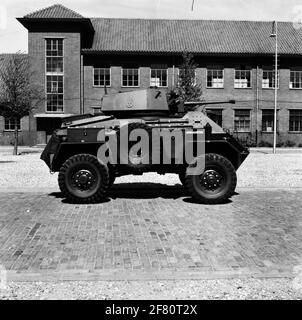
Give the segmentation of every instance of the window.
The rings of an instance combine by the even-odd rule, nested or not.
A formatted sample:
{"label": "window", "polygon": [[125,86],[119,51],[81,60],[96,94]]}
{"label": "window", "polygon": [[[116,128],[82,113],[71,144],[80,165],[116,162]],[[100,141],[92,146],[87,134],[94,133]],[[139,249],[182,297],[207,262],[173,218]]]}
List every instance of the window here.
{"label": "window", "polygon": [[167,69],[151,69],[151,73],[150,84],[151,87],[167,87],[168,85],[168,79],[167,75],[168,73]]}
{"label": "window", "polygon": [[212,69],[208,69],[207,72],[207,87],[212,88],[223,88],[224,86],[224,73],[223,69],[217,70]]}
{"label": "window", "polygon": [[[267,70],[263,70],[262,88],[275,88],[275,71]],[[277,86],[279,89],[279,73],[278,71],[277,82]]]}
{"label": "window", "polygon": [[64,72],[63,59],[63,39],[57,39],[46,39],[46,97],[47,95],[46,104],[46,112],[63,112],[64,110],[63,106],[64,96],[64,77],[63,70]]}
{"label": "window", "polygon": [[111,75],[110,68],[94,68],[94,72],[93,76],[94,78],[93,80],[94,86],[106,87],[110,87],[111,83]]}
{"label": "window", "polygon": [[63,76],[48,76],[48,75],[46,76],[47,80],[47,93],[54,93],[59,94],[59,93],[63,94]]}
{"label": "window", "polygon": [[63,39],[46,39],[46,72],[49,73],[59,73],[59,74],[63,73]]}
{"label": "window", "polygon": [[273,132],[274,128],[274,110],[270,109],[265,109],[267,110],[262,110],[262,131],[265,132]]}
{"label": "window", "polygon": [[51,57],[62,57],[63,55],[63,39],[46,39],[46,56]]}
{"label": "window", "polygon": [[46,71],[47,73],[62,74],[63,72],[63,58],[53,57],[47,57],[46,66]]}
{"label": "window", "polygon": [[302,110],[289,110],[289,131],[296,132],[302,132]]}
{"label": "window", "polygon": [[222,109],[207,109],[206,112],[208,117],[211,119],[220,126],[222,127]]}
{"label": "window", "polygon": [[50,94],[50,96],[48,93],[47,98],[47,111],[50,112],[63,112],[63,95]]}
{"label": "window", "polygon": [[291,71],[290,74],[290,89],[302,89],[302,71]]}
{"label": "window", "polygon": [[251,70],[235,70],[235,76],[234,87],[237,88],[251,88]]}
{"label": "window", "polygon": [[246,110],[242,109],[240,110],[235,110],[235,114],[234,123],[235,131],[240,132],[250,132],[250,110]]}
{"label": "window", "polygon": [[[15,126],[16,122],[15,119],[9,118],[4,118],[4,130],[7,131],[13,131],[15,130]],[[21,122],[19,118],[17,121],[17,126],[18,130],[21,130]]]}
{"label": "window", "polygon": [[138,87],[139,85],[139,69],[137,68],[133,69],[123,68],[122,71],[122,86],[125,87]]}
{"label": "window", "polygon": [[47,75],[46,77],[47,85],[46,83],[47,103],[47,111],[50,112],[63,112],[63,76],[59,76]]}

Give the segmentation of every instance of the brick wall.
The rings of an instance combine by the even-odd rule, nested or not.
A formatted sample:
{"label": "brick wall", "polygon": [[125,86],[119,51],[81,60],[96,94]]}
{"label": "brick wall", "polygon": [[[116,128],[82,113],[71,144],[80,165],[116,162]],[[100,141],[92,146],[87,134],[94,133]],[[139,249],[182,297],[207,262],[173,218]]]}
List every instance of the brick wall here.
{"label": "brick wall", "polygon": [[[45,92],[45,38],[50,37],[56,38],[56,37],[64,39],[64,113],[74,113],[76,114],[80,112],[80,75],[81,55],[80,33],[69,33],[37,32],[28,32],[29,50],[29,56],[33,73],[32,81],[38,85],[42,85]],[[42,102],[37,106],[36,113],[46,113],[46,107],[45,102]]]}
{"label": "brick wall", "polygon": [[[256,142],[256,130],[258,131],[257,138],[258,142],[263,141],[272,142],[273,137],[273,133],[262,133],[262,109],[274,109],[274,89],[262,89],[262,65],[269,65],[273,63],[269,58],[257,61],[251,60],[240,61],[247,65],[253,65],[252,69],[252,88],[242,89],[234,88],[234,77],[235,73],[234,62],[234,57],[230,60],[224,59],[224,88],[220,89],[214,88],[207,88],[206,84],[207,76],[207,65],[210,61],[209,58],[198,62],[199,66],[196,71],[197,82],[201,84],[203,93],[204,100],[209,101],[222,101],[232,99],[236,99],[236,105],[217,105],[212,108],[223,108],[223,126],[227,129],[234,130],[234,109],[247,109],[251,111],[251,133],[237,133],[238,137],[252,142]],[[280,82],[278,92],[278,131],[278,144],[290,140],[297,144],[302,143],[302,133],[289,133],[289,109],[302,109],[302,90],[294,89],[289,89],[290,75],[290,68],[301,65],[300,61],[293,60],[292,62],[284,59],[280,71]],[[104,88],[93,87],[93,69],[94,61],[102,61],[102,59],[111,65],[111,87],[107,89],[108,93],[113,93],[121,91],[136,90],[139,88],[125,88],[121,87],[121,66],[123,65],[124,57],[109,57],[95,57],[95,60],[92,59],[85,65],[84,70],[85,75],[84,80],[84,103],[86,112],[91,111],[90,106],[100,105],[100,100],[104,94]],[[139,64],[140,76],[140,88],[145,88],[150,88],[150,66],[154,63],[166,59],[163,63],[167,63],[168,71],[168,89],[172,88],[173,63],[166,58],[158,57],[133,57],[132,60]],[[174,72],[174,82],[176,85],[177,79],[177,62],[176,60]],[[258,85],[258,104],[257,101],[257,83]],[[258,72],[256,65],[259,65]]]}

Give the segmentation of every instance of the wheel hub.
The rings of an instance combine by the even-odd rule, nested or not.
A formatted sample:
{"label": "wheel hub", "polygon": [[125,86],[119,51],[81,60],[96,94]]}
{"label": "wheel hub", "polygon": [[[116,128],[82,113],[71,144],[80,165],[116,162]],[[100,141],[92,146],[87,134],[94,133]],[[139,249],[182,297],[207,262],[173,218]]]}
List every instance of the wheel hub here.
{"label": "wheel hub", "polygon": [[221,174],[215,170],[207,170],[202,174],[201,179],[201,183],[206,189],[210,190],[214,190],[218,189],[221,185],[223,178]]}
{"label": "wheel hub", "polygon": [[77,171],[73,177],[73,181],[75,186],[82,190],[88,190],[94,184],[95,180],[95,178],[93,174],[88,170],[79,170],[78,173]]}

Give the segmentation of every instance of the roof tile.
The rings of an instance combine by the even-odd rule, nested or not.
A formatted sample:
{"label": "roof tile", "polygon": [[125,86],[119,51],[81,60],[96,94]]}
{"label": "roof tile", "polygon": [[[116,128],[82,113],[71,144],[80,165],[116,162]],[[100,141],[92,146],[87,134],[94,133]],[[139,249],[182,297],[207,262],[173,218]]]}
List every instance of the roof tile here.
{"label": "roof tile", "polygon": [[39,18],[58,19],[83,19],[84,17],[72,10],[67,8],[60,4],[55,4],[55,5],[42,9],[39,10],[29,14],[25,15],[24,18],[36,18],[41,19]]}
{"label": "roof tile", "polygon": [[[163,53],[188,51],[193,53],[234,54],[270,54],[274,53],[274,46],[275,40],[270,37],[272,29],[272,22],[248,21],[184,20],[165,20],[127,19],[99,18],[92,18],[91,20],[96,32],[94,38],[92,47],[85,50],[90,51],[115,52],[156,52]],[[302,54],[302,30],[296,30],[291,22],[278,22],[279,38],[279,54]]]}

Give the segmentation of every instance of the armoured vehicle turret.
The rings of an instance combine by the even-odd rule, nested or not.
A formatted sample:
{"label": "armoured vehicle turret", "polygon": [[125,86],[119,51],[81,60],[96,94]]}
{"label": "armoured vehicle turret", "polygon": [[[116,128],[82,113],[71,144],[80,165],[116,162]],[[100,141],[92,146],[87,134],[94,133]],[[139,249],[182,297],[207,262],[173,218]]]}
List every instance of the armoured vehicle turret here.
{"label": "armoured vehicle turret", "polygon": [[51,172],[59,172],[58,179],[59,186],[65,197],[74,202],[85,203],[99,202],[106,196],[106,192],[113,184],[116,177],[132,174],[138,175],[148,172],[156,172],[160,174],[173,173],[178,174],[181,182],[196,201],[207,204],[223,203],[234,194],[237,180],[236,172],[249,153],[248,149],[208,117],[203,110],[205,104],[224,103],[235,103],[234,101],[218,102],[199,102],[176,103],[177,108],[169,108],[165,91],[154,89],[147,89],[108,95],[104,96],[100,105],[96,107],[92,113],[63,118],[62,127],[54,132],[40,158],[45,161]]}

